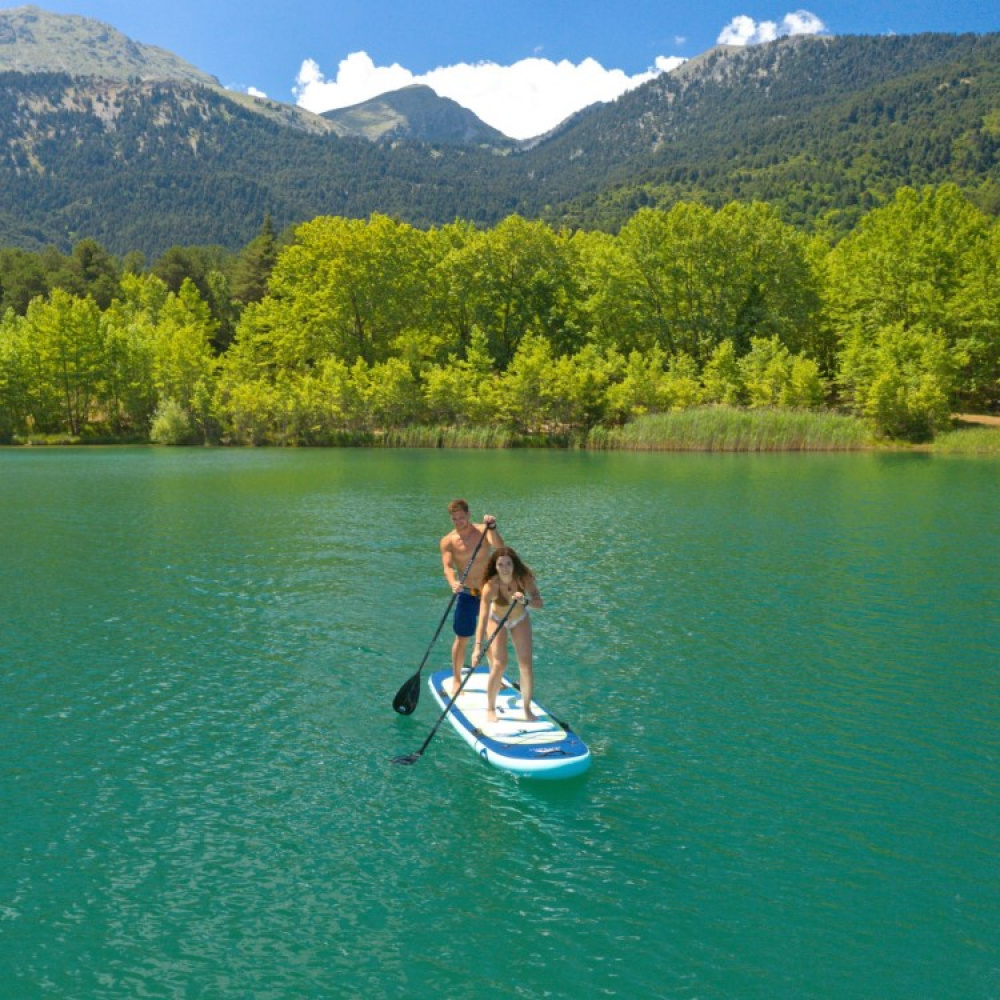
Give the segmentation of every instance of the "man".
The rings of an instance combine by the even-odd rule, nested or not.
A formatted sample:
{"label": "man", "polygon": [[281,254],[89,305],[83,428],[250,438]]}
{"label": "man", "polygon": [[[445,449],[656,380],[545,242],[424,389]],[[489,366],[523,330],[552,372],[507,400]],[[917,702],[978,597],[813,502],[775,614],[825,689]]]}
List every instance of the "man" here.
{"label": "man", "polygon": [[454,529],[441,539],[440,546],[444,576],[456,597],[453,621],[455,637],[452,647],[452,665],[455,691],[461,682],[461,670],[464,663],[468,642],[476,630],[483,577],[492,549],[502,546],[504,542],[497,529],[496,516],[484,515],[483,524],[477,525],[470,520],[468,503],[463,499],[457,499],[448,504],[448,510]]}

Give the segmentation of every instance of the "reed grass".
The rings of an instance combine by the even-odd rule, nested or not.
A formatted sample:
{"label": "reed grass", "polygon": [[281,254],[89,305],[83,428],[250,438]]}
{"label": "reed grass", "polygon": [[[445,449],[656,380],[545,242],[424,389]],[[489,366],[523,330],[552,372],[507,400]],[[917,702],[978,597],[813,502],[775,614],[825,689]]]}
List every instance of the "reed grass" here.
{"label": "reed grass", "polygon": [[447,427],[415,426],[386,431],[379,443],[385,447],[428,448],[469,448],[484,449],[507,448],[513,446],[513,436],[510,431],[499,427],[461,426]]}
{"label": "reed grass", "polygon": [[614,450],[752,452],[779,451],[841,451],[866,449],[872,446],[871,433],[862,421],[853,417],[825,411],[772,409],[748,410],[722,406],[711,406],[640,417],[620,428],[593,428],[588,438],[587,448]]}
{"label": "reed grass", "polygon": [[977,427],[946,432],[937,436],[930,447],[934,453],[945,454],[987,456],[1000,457],[1000,428],[984,427]]}

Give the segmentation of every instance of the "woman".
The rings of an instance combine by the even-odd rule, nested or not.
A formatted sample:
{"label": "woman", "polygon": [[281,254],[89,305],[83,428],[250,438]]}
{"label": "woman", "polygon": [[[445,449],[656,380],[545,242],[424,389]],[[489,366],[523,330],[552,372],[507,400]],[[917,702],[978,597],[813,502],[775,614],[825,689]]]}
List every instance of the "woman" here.
{"label": "woman", "polygon": [[[482,653],[486,628],[497,629],[509,610],[504,626],[513,642],[519,668],[525,721],[536,721],[531,709],[533,688],[532,635],[529,607],[539,608],[544,605],[533,572],[521,560],[513,548],[502,545],[491,554],[484,576],[473,661],[477,662]],[[487,688],[487,717],[490,722],[497,722],[496,701],[508,660],[507,636],[498,635],[489,648],[490,671]]]}

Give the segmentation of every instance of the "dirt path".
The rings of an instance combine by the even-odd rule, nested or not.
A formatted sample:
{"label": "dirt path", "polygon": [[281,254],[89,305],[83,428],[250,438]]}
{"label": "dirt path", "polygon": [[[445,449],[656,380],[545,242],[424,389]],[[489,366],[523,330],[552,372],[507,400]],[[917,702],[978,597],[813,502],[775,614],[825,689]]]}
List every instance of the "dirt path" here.
{"label": "dirt path", "polygon": [[1000,416],[983,415],[975,414],[952,414],[952,418],[963,423],[990,426],[1000,426]]}

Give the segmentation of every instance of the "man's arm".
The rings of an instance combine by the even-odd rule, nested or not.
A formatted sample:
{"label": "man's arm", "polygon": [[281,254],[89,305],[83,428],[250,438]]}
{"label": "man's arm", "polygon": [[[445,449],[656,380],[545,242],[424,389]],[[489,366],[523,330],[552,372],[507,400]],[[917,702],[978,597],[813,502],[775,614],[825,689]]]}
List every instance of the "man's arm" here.
{"label": "man's arm", "polygon": [[450,536],[446,535],[441,539],[440,546],[443,572],[446,580],[449,586],[453,592],[457,592],[460,588],[457,575],[455,570],[450,541],[449,540]]}
{"label": "man's arm", "polygon": [[486,533],[486,542],[493,549],[501,547],[505,545],[502,535],[499,533],[496,516],[488,514],[484,516],[484,521],[481,529]]}

